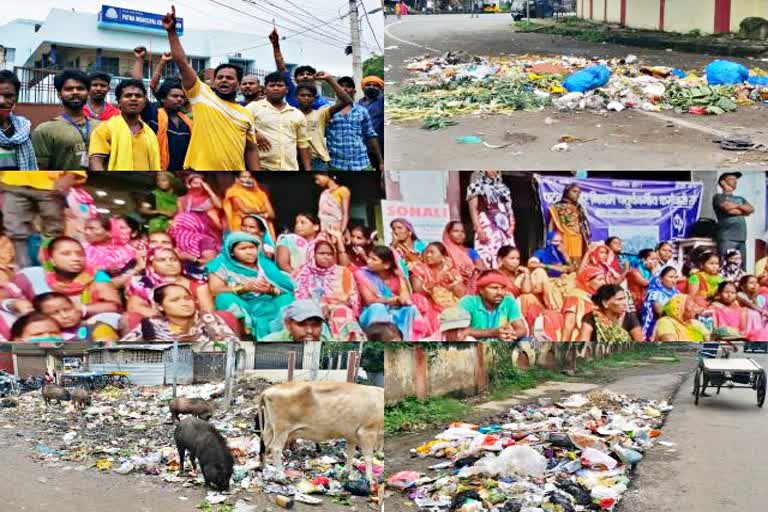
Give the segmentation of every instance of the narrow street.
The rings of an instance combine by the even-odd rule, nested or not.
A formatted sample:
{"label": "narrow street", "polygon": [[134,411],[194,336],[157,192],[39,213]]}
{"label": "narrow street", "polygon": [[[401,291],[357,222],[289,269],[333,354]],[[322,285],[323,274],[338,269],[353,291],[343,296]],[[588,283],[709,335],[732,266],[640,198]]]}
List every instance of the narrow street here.
{"label": "narrow street", "polygon": [[[660,113],[631,110],[605,113],[583,112],[561,112],[551,106],[540,112],[515,112],[510,115],[483,116],[467,115],[453,117],[460,124],[435,131],[420,129],[420,122],[387,123],[386,134],[388,140],[386,161],[390,168],[403,170],[496,168],[514,170],[610,169],[627,168],[627,162],[632,162],[631,169],[666,169],[763,168],[768,160],[768,154],[760,152],[734,152],[721,150],[712,140],[729,135],[750,135],[754,142],[768,143],[768,128],[764,128],[765,105],[741,106],[736,112],[715,116],[697,116],[666,111]],[[397,90],[411,74],[405,69],[406,61],[426,54],[437,56],[449,51],[461,50],[477,56],[495,56],[529,54],[562,55],[585,57],[623,57],[634,53],[645,65],[677,67],[683,69],[701,68],[718,57],[672,51],[652,50],[621,45],[583,42],[569,37],[515,32],[511,16],[499,14],[472,19],[467,15],[409,16],[400,21],[391,16],[385,30],[385,38],[388,91]],[[458,144],[455,139],[464,136],[479,136],[491,145],[503,145],[508,142],[507,133],[525,134],[524,143],[515,143],[499,149],[489,148],[481,144]],[[566,133],[594,141],[572,144],[569,152],[559,153],[549,150]],[[761,60],[728,59],[740,61],[749,67],[767,67]],[[439,157],[423,148],[439,147]]]}
{"label": "narrow street", "polygon": [[[693,405],[692,378],[696,361],[691,355],[684,355],[679,363],[647,364],[621,371],[621,377],[611,383],[601,383],[606,389],[633,397],[658,400],[670,399],[674,409],[667,417],[660,440],[675,443],[671,448],[657,444],[647,452],[637,467],[628,490],[616,509],[617,512],[678,512],[682,510],[701,512],[743,512],[763,509],[768,499],[768,489],[760,485],[768,476],[768,470],[759,463],[768,457],[768,446],[765,442],[767,410],[756,407],[756,394],[753,390],[723,389],[721,395],[703,399],[698,407]],[[438,428],[420,433],[390,437],[386,440],[387,474],[409,469],[434,475],[428,467],[445,459],[412,459],[408,451],[431,439],[445,428]],[[501,412],[499,403],[479,405],[471,416],[454,420],[486,424],[493,415]],[[387,501],[387,511],[413,510],[413,504],[402,494],[395,493]],[[571,388],[567,393],[549,390],[542,395],[558,398],[577,391]],[[764,367],[768,367],[768,356],[747,354]],[[530,400],[536,397],[535,389],[530,391]],[[496,413],[489,412],[485,406],[496,408]],[[565,391],[570,385],[559,386]],[[746,357],[742,352],[736,357]]]}

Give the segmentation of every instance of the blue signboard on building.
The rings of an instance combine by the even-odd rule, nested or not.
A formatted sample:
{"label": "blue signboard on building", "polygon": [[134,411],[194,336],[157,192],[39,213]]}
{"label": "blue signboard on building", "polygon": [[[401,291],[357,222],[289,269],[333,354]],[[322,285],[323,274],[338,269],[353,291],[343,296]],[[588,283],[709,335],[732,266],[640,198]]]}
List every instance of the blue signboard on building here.
{"label": "blue signboard on building", "polygon": [[[155,35],[164,35],[165,31],[162,25],[163,14],[148,13],[124,8],[103,5],[99,15],[98,24],[99,28],[138,32],[147,33]],[[177,18],[177,33],[183,36],[184,26],[182,18]]]}

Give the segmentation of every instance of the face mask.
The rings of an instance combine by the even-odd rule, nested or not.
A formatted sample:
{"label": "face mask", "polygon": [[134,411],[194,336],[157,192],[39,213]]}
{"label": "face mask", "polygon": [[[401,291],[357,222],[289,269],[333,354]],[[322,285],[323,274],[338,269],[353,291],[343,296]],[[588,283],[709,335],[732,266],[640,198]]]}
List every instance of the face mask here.
{"label": "face mask", "polygon": [[241,180],[242,187],[243,186],[247,188],[253,188],[254,186],[254,182],[251,180]]}
{"label": "face mask", "polygon": [[366,87],[363,92],[366,97],[370,99],[376,99],[379,95],[381,91],[377,88],[375,87]]}
{"label": "face mask", "polygon": [[218,89],[213,89],[213,90],[218,97],[226,101],[234,101],[236,97],[237,93],[238,92],[234,91],[228,94],[224,94],[217,90]]}

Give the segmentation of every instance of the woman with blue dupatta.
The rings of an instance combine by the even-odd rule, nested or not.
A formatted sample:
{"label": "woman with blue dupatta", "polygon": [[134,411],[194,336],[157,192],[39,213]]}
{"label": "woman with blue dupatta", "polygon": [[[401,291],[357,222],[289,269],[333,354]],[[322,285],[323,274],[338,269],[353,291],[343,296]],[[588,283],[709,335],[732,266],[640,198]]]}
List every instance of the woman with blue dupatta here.
{"label": "woman with blue dupatta", "polygon": [[645,299],[643,303],[640,318],[643,330],[647,339],[652,339],[656,325],[658,319],[664,315],[664,308],[671,299],[680,293],[676,286],[679,274],[677,270],[673,266],[668,266],[663,269],[659,275],[653,277],[650,281]]}
{"label": "woman with blue dupatta", "polygon": [[262,241],[255,236],[242,232],[232,232],[225,237],[221,253],[207,265],[210,275],[210,286],[215,298],[216,309],[230,312],[243,321],[246,331],[252,334],[257,341],[265,336],[282,328],[282,309],[294,301],[294,284],[291,278],[264,254]]}
{"label": "woman with blue dupatta", "polygon": [[575,284],[573,277],[567,278],[565,276],[575,271],[575,267],[563,251],[563,236],[557,231],[550,231],[547,236],[545,247],[535,251],[526,264],[531,271],[531,280],[533,292],[548,309],[559,311],[562,307],[565,295]]}

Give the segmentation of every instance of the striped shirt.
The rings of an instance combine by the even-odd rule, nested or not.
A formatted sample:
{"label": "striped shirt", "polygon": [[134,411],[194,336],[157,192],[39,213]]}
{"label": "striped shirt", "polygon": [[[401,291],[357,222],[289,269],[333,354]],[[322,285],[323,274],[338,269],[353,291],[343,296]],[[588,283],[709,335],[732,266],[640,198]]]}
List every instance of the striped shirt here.
{"label": "striped shirt", "polygon": [[371,166],[370,160],[368,156],[366,143],[368,139],[377,136],[370,119],[369,113],[365,107],[359,105],[355,105],[348,113],[340,112],[335,114],[331,119],[326,130],[327,144],[331,160],[330,166],[337,170],[352,171],[365,170]]}

